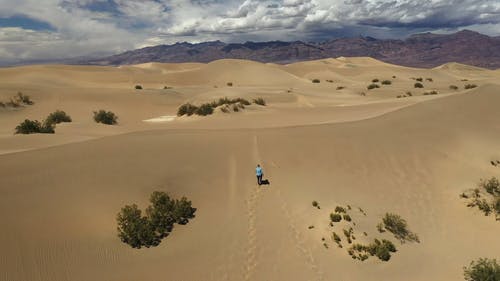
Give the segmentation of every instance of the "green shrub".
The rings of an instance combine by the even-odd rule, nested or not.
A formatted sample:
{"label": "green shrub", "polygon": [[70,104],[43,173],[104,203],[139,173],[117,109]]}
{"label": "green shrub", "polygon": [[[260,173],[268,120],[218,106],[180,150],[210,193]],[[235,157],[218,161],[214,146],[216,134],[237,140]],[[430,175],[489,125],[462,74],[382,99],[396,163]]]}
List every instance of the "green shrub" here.
{"label": "green shrub", "polygon": [[379,88],[381,87],[377,84],[371,84],[367,86],[368,91],[369,90],[377,88]]}
{"label": "green shrub", "polygon": [[140,90],[144,89],[143,88],[141,85],[137,85],[136,84],[135,89]]}
{"label": "green shrub", "polygon": [[314,79],[313,78],[312,83],[320,83],[320,80],[318,79]]}
{"label": "green shrub", "polygon": [[265,100],[261,98],[256,98],[258,99],[254,99],[253,102],[258,105],[265,106],[266,104]]}
{"label": "green shrub", "polygon": [[380,80],[376,78],[372,80],[372,83],[376,83],[380,81]]}
{"label": "green shrub", "polygon": [[351,215],[345,214],[344,213],[343,218],[344,220],[350,222],[352,221],[351,217],[349,216]]}
{"label": "green shrub", "polygon": [[472,89],[477,87],[477,85],[473,84],[466,84],[464,87],[464,89]]}
{"label": "green shrub", "polygon": [[380,83],[383,85],[390,85],[393,83],[389,80],[385,80]]}
{"label": "green shrub", "polygon": [[190,116],[194,114],[198,109],[198,107],[193,105],[189,103],[188,103],[181,105],[178,109],[177,116],[181,116],[185,115]]}
{"label": "green shrub", "polygon": [[335,213],[331,213],[330,216],[331,221],[334,222],[340,222],[342,220],[342,216],[339,214]]}
{"label": "green shrub", "polygon": [[72,122],[72,120],[70,116],[65,113],[65,112],[60,110],[56,110],[56,111],[48,115],[48,116],[46,119],[46,123],[51,124],[58,124],[64,122]]}
{"label": "green shrub", "polygon": [[406,221],[397,214],[390,213],[386,213],[382,220],[384,228],[388,231],[392,233],[395,237],[402,242],[408,241],[419,242],[419,239],[417,235],[408,230],[408,226]]}
{"label": "green shrub", "polygon": [[495,259],[479,258],[479,261],[472,261],[468,267],[463,268],[464,272],[464,276],[465,280],[470,281],[500,281],[500,266]]}
{"label": "green shrub", "polygon": [[94,117],[95,122],[104,124],[109,125],[113,125],[117,123],[117,121],[118,117],[112,112],[110,111],[101,110],[97,111],[94,111]]}
{"label": "green shrub", "polygon": [[154,227],[157,236],[162,237],[166,236],[173,229],[173,225],[176,221],[173,215],[174,210],[176,206],[175,201],[169,197],[166,193],[156,191],[151,194],[150,199],[151,204],[146,210],[147,216],[149,220]]}
{"label": "green shrub", "polygon": [[423,88],[424,87],[422,83],[420,83],[418,82],[414,84],[414,88]]}
{"label": "green shrub", "polygon": [[213,109],[212,105],[208,104],[203,104],[199,107],[197,109],[195,112],[195,114],[203,116],[209,115],[213,114]]}
{"label": "green shrub", "polygon": [[449,88],[451,90],[458,90],[458,86],[454,85],[450,85]]}
{"label": "green shrub", "polygon": [[120,213],[117,216],[117,220],[118,228],[117,226],[118,236],[122,242],[129,244],[131,247],[136,248],[155,246],[159,244],[159,240],[155,233],[155,228],[146,216],[142,216],[141,210],[134,204],[132,205],[127,205],[121,209]]}
{"label": "green shrub", "polygon": [[47,133],[51,134],[55,133],[55,131],[53,125],[45,122],[41,123],[37,120],[30,120],[26,119],[15,128],[15,134],[26,134],[43,133]]}
{"label": "green shrub", "polygon": [[176,200],[175,203],[175,207],[172,214],[175,221],[179,224],[186,224],[189,220],[190,219],[194,218],[194,215],[196,211],[196,208],[193,208],[192,205],[191,201],[187,200],[187,198],[182,196],[181,200]]}

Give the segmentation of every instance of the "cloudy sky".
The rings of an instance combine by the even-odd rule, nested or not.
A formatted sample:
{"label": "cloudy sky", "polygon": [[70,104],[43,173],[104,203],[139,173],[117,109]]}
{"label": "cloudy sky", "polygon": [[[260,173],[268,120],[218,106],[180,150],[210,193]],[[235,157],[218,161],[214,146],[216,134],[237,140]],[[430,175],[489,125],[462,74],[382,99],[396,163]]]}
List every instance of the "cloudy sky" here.
{"label": "cloudy sky", "polygon": [[0,63],[13,63],[30,60],[43,60],[84,56],[100,56],[151,45],[175,43],[179,41],[198,42],[212,40],[231,42],[277,40],[296,40],[317,41],[340,37],[365,35],[380,38],[403,38],[413,33],[428,31],[446,33],[465,28],[496,36],[500,35],[500,0],[494,0],[135,0],[0,0]]}

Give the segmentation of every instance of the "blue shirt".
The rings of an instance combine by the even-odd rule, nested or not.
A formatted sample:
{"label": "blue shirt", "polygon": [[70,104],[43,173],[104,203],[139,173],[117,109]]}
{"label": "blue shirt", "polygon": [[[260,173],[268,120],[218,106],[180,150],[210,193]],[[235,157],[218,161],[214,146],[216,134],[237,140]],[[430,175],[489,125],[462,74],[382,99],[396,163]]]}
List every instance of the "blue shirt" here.
{"label": "blue shirt", "polygon": [[256,174],[257,176],[261,176],[262,174],[262,168],[261,167],[257,167],[256,170]]}

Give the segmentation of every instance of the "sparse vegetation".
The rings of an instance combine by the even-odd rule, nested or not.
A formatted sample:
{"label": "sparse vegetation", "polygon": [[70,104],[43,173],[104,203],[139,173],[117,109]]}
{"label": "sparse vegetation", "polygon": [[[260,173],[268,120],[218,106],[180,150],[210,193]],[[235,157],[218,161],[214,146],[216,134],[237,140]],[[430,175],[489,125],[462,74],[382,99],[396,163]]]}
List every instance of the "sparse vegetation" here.
{"label": "sparse vegetation", "polygon": [[72,120],[70,116],[66,114],[66,112],[60,110],[56,110],[56,111],[48,115],[48,116],[45,121],[48,124],[58,124],[64,122],[72,122]]}
{"label": "sparse vegetation", "polygon": [[140,85],[135,85],[135,89],[137,90],[141,90],[144,88]]}
{"label": "sparse vegetation", "polygon": [[16,98],[18,102],[27,105],[33,105],[34,103],[30,98],[28,95],[24,95],[22,92],[18,92]]}
{"label": "sparse vegetation", "polygon": [[37,133],[50,134],[56,133],[55,132],[53,124],[50,124],[46,122],[42,122],[42,123],[37,120],[33,120],[25,119],[24,121],[17,126],[16,126],[15,130],[15,134],[33,134]]}
{"label": "sparse vegetation", "polygon": [[18,108],[22,106],[23,105],[33,105],[34,103],[28,95],[24,95],[22,92],[18,92],[14,97],[10,98],[10,100],[6,102],[0,102],[0,107],[5,108]]}
{"label": "sparse vegetation", "polygon": [[368,259],[368,255],[377,257],[383,261],[388,261],[391,257],[391,253],[397,252],[395,245],[391,241],[383,239],[381,241],[376,239],[367,246],[360,244],[355,244],[350,248],[348,252],[353,259],[357,259],[363,261]]}
{"label": "sparse vegetation", "polygon": [[496,220],[500,221],[500,182],[495,176],[487,180],[481,180],[476,188],[468,191],[461,194],[460,197],[468,200],[467,206],[472,208],[477,207],[481,211],[487,216],[494,212]]}
{"label": "sparse vegetation", "polygon": [[495,259],[479,258],[479,260],[471,262],[469,266],[463,268],[464,272],[464,276],[465,280],[470,281],[500,281],[500,266]]}
{"label": "sparse vegetation", "polygon": [[[237,112],[242,109],[251,104],[248,100],[242,98],[238,98],[230,99],[225,97],[218,100],[203,104],[198,107],[189,103],[185,103],[178,108],[177,116],[181,116],[185,115],[190,116],[194,114],[204,116],[213,114],[215,108],[221,106],[220,110],[225,113],[229,113],[231,109],[235,112]],[[253,101],[256,102],[263,103],[265,106],[265,101],[260,98]]]}
{"label": "sparse vegetation", "polygon": [[317,208],[320,209],[319,203],[318,202],[314,200],[313,202],[312,200],[312,206]]}
{"label": "sparse vegetation", "polygon": [[431,90],[433,91],[427,91],[422,94],[424,95],[436,95],[439,93],[435,90]]}
{"label": "sparse vegetation", "polygon": [[421,83],[418,82],[414,84],[414,88],[424,88],[424,85]]}
{"label": "sparse vegetation", "polygon": [[408,228],[407,222],[403,218],[396,214],[390,213],[386,213],[382,220],[383,226],[382,224],[382,228],[392,233],[395,237],[397,239],[402,243],[409,241],[410,242],[420,242],[418,237],[415,233],[411,232]]}
{"label": "sparse vegetation", "polygon": [[372,79],[372,83],[376,83],[380,81],[379,79],[375,78],[376,79]]}
{"label": "sparse vegetation", "polygon": [[352,221],[352,219],[349,214],[344,214],[343,217],[344,220],[350,222]]}
{"label": "sparse vegetation", "polygon": [[334,81],[330,79],[328,79],[324,81],[331,83],[334,83]]}
{"label": "sparse vegetation", "polygon": [[411,91],[408,91],[405,93],[406,95],[411,97],[413,95]]}
{"label": "sparse vegetation", "polygon": [[344,208],[340,206],[336,206],[335,208],[335,212],[338,213],[346,213],[346,212],[345,208]]}
{"label": "sparse vegetation", "polygon": [[370,90],[378,88],[379,88],[381,87],[377,84],[371,84],[367,86],[367,89]]}
{"label": "sparse vegetation", "polygon": [[[171,89],[174,87],[168,86],[164,86],[163,90],[164,89]],[[216,86],[215,85],[215,87],[216,87]]]}
{"label": "sparse vegetation", "polygon": [[335,89],[337,90],[341,90],[347,88],[344,86],[339,86]]}
{"label": "sparse vegetation", "polygon": [[423,78],[419,77],[420,78],[415,78],[416,81],[422,82],[423,80]]}
{"label": "sparse vegetation", "polygon": [[433,78],[426,78],[426,81],[433,82]]}
{"label": "sparse vegetation", "polygon": [[177,116],[181,116],[185,115],[190,116],[196,112],[198,108],[198,107],[195,106],[189,103],[188,103],[181,105],[178,109]]}
{"label": "sparse vegetation", "polygon": [[392,81],[388,80],[384,80],[380,83],[383,85],[391,85],[392,83]]}
{"label": "sparse vegetation", "polygon": [[451,90],[458,90],[458,86],[454,85],[450,85],[449,88]]}
{"label": "sparse vegetation", "polygon": [[227,82],[227,84],[226,84],[228,87],[232,87],[233,85],[233,83],[231,82]]}
{"label": "sparse vegetation", "polygon": [[475,84],[466,84],[464,87],[464,89],[472,89],[477,87],[477,85]]}
{"label": "sparse vegetation", "polygon": [[195,114],[202,116],[211,115],[213,112],[213,106],[207,103],[202,105],[196,109]]}
{"label": "sparse vegetation", "polygon": [[95,122],[104,124],[109,125],[113,125],[117,123],[118,116],[117,116],[112,112],[110,111],[101,110],[97,111],[94,111],[94,117]]}
{"label": "sparse vegetation", "polygon": [[184,197],[179,200],[172,200],[166,193],[156,191],[151,194],[150,201],[151,205],[146,210],[146,215],[144,216],[136,204],[128,205],[123,207],[117,216],[117,226],[118,236],[122,242],[129,244],[131,247],[136,248],[156,246],[160,244],[162,238],[166,237],[173,229],[174,223],[185,224],[195,216],[196,208],[191,207],[191,202]]}
{"label": "sparse vegetation", "polygon": [[320,83],[320,79],[314,79],[313,78],[312,83]]}

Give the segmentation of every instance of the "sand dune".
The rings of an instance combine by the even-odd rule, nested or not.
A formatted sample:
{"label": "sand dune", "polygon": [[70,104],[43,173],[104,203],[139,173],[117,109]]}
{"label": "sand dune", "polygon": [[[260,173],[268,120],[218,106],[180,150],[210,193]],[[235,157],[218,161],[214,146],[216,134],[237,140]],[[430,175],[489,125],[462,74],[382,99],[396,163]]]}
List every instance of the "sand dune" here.
{"label": "sand dune", "polygon": [[[20,91],[31,96],[36,104],[19,109],[0,108],[0,209],[3,230],[0,234],[0,280],[225,280],[462,280],[462,266],[479,257],[498,257],[500,223],[466,207],[457,195],[483,178],[500,175],[500,169],[488,164],[491,159],[500,157],[499,72],[452,66],[427,70],[392,66],[365,58],[339,58],[280,66],[239,60],[226,60],[205,64],[151,64],[123,67],[32,66],[0,69],[0,101],[6,100]],[[123,205],[135,203],[145,208],[150,193],[155,190],[165,191],[176,197],[187,196],[198,210],[195,219],[185,226],[178,226],[158,247],[136,250],[120,242],[116,235],[115,215]],[[394,239],[389,233],[379,234],[375,227],[385,212],[395,212],[407,219],[411,229],[419,235],[421,243],[396,244],[398,250],[388,263],[372,258],[364,262],[356,261],[331,241],[331,232],[342,233],[340,226],[329,227],[329,215],[337,205],[349,205],[365,209],[367,216],[352,210],[355,234],[361,242],[376,238]],[[183,102],[201,103],[224,96],[248,98],[262,97],[268,102],[266,107],[251,105],[241,112],[169,119]],[[55,135],[13,135],[13,128],[25,118],[42,119],[55,109],[62,109],[72,116],[74,122],[57,125]],[[114,111],[120,117],[118,126],[99,125],[92,120],[92,111],[102,108]],[[257,188],[253,168],[258,162],[262,165],[271,185]],[[373,78],[390,79],[393,84],[369,91],[365,88]],[[432,82],[424,80],[425,89],[415,89],[412,77],[433,78]],[[467,91],[462,88],[467,83],[476,83],[479,87]],[[320,201],[321,210],[311,207],[312,200]],[[439,90],[439,95],[422,95],[432,89]],[[412,90],[412,97],[395,98]],[[309,80],[317,77],[322,83],[314,84]],[[144,90],[134,90],[136,84],[144,85]],[[146,122],[142,120],[167,120],[169,122]],[[449,90],[451,84],[459,86],[459,90]],[[325,250],[322,238],[330,245]]]}

